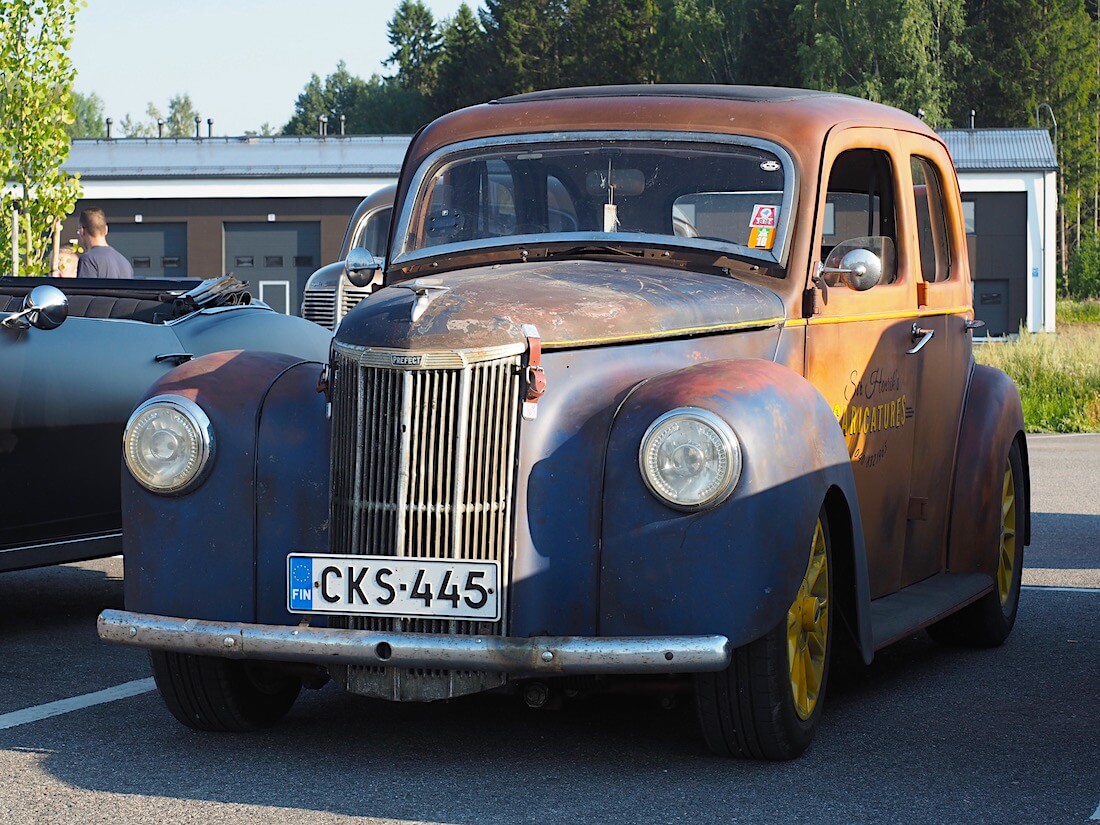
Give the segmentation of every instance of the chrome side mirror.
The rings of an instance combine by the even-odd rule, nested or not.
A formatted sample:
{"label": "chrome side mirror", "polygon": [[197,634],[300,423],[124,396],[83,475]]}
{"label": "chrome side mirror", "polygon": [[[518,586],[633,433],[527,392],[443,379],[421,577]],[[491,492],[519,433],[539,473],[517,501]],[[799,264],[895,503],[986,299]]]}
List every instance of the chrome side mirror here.
{"label": "chrome side mirror", "polygon": [[849,240],[834,247],[823,264],[819,265],[818,275],[824,277],[826,285],[835,285],[840,282],[857,291],[866,291],[883,282],[892,282],[894,275],[894,264],[893,243],[890,238],[881,236],[871,236]]}
{"label": "chrome side mirror", "polygon": [[845,284],[850,288],[857,291],[865,291],[879,284],[882,276],[882,263],[878,256],[868,250],[862,249],[856,249],[847,253],[840,261],[840,266],[833,271],[841,276]]}
{"label": "chrome side mirror", "polygon": [[345,269],[352,284],[358,287],[365,287],[369,285],[381,270],[381,265],[369,250],[361,247],[351,249],[345,262]]}
{"label": "chrome side mirror", "polygon": [[57,328],[68,318],[68,298],[59,288],[49,285],[36,286],[23,300],[23,309],[0,322],[4,327],[14,329],[27,329],[30,325],[41,330],[51,330]]}

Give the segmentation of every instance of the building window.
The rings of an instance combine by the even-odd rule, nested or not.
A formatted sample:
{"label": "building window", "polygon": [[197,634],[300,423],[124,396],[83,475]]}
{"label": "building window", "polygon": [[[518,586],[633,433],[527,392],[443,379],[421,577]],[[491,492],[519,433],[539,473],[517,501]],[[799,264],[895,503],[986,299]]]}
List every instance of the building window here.
{"label": "building window", "polygon": [[294,256],[294,267],[313,267],[313,260],[312,256]]}
{"label": "building window", "polygon": [[254,268],[254,256],[235,256],[235,267],[240,268]]}
{"label": "building window", "polygon": [[161,260],[162,268],[178,268],[180,265],[180,258],[177,256],[164,256]]}
{"label": "building window", "polygon": [[264,268],[279,268],[283,267],[283,256],[264,256]]}
{"label": "building window", "polygon": [[132,258],[132,267],[135,269],[147,269],[151,267],[151,261],[150,257],[142,256],[136,256]]}
{"label": "building window", "polygon": [[975,202],[964,200],[962,203],[965,231],[967,235],[972,235],[976,234],[975,227]]}

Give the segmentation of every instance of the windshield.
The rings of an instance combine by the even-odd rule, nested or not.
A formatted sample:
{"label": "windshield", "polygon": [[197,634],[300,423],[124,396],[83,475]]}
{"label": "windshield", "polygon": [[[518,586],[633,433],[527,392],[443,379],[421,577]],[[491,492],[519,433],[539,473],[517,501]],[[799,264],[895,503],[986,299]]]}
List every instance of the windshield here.
{"label": "windshield", "polygon": [[485,145],[437,154],[414,179],[415,200],[402,216],[400,258],[413,258],[494,246],[558,242],[608,246],[631,243],[704,250],[772,263],[780,261],[793,194],[785,155],[754,145],[666,140],[561,140]]}
{"label": "windshield", "polygon": [[358,228],[358,232],[352,241],[351,248],[364,248],[371,252],[375,258],[385,258],[386,255],[392,208],[386,207],[369,214]]}

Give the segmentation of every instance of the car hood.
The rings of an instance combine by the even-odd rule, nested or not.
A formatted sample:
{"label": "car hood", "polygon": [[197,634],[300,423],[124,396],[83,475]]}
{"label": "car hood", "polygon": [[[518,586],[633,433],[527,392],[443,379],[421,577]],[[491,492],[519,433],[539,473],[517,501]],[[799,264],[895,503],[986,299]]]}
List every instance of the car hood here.
{"label": "car hood", "polygon": [[[402,282],[378,291],[346,317],[335,335],[339,342],[361,346],[434,351],[477,349],[524,341],[523,325],[535,325],[546,348],[571,348],[710,334],[776,325],[784,320],[783,302],[770,290],[719,275],[685,272],[661,265],[572,260],[482,267]],[[417,301],[426,306],[414,321],[412,312]]]}

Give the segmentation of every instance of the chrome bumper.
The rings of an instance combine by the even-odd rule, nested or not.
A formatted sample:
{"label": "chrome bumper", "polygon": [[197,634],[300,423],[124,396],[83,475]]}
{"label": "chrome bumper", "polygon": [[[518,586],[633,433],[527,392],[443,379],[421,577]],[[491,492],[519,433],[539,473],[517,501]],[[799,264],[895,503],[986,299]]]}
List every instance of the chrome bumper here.
{"label": "chrome bumper", "polygon": [[238,659],[255,659],[323,665],[356,665],[503,672],[513,676],[604,674],[686,673],[722,670],[728,665],[732,652],[725,636],[609,637],[530,637],[456,636],[221,622],[170,617],[106,609],[98,617],[98,635],[106,641],[159,650]]}

